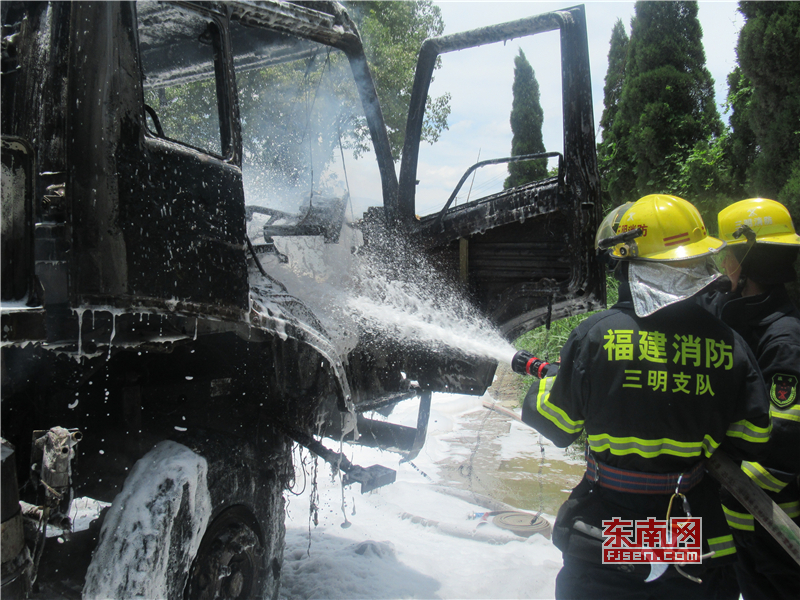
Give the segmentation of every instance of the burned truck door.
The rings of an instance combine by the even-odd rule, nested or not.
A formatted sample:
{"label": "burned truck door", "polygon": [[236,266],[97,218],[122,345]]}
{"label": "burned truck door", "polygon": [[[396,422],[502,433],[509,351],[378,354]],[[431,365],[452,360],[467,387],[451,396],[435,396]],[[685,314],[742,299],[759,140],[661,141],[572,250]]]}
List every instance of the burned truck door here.
{"label": "burned truck door", "polygon": [[[137,295],[185,302],[215,313],[235,313],[248,308],[244,232],[244,206],[240,159],[236,153],[238,134],[232,101],[233,83],[225,49],[223,15],[201,5],[190,10],[175,4],[137,3],[137,30],[145,112],[138,115],[148,126],[140,128],[140,156],[119,162],[133,172],[125,172],[125,182],[138,187],[135,206],[129,208],[120,191],[120,220],[125,231],[131,274],[137,274],[129,283],[132,292]],[[158,269],[147,269],[148,264],[164,265]],[[142,197],[149,199],[142,207]]]}
{"label": "burned truck door", "polygon": [[[594,255],[593,240],[600,212],[599,189],[585,14],[583,5],[511,22],[427,40],[420,51],[412,94],[396,202],[386,208],[407,228],[411,237],[441,264],[447,264],[454,277],[462,280],[476,303],[511,340],[548,320],[599,308],[605,304],[604,274]],[[456,189],[448,202],[443,197],[441,211],[415,219],[415,188],[420,139],[428,90],[437,56],[450,52],[556,30],[560,31],[564,150],[559,159],[558,175],[501,192],[455,207],[450,205]],[[478,164],[509,162],[516,159],[499,157]],[[471,172],[465,164],[462,184]]]}

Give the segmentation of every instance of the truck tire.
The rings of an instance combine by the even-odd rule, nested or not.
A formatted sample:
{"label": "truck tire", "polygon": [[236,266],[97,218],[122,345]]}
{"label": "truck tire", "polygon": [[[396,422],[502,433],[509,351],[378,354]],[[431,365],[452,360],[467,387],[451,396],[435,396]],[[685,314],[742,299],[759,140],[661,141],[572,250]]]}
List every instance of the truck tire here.
{"label": "truck tire", "polygon": [[184,596],[184,600],[210,600],[216,598],[235,599],[239,598],[278,599],[285,532],[284,519],[283,484],[279,467],[290,465],[290,450],[281,441],[264,456],[259,456],[249,444],[236,443],[229,440],[205,438],[200,442],[202,453],[209,463],[209,488],[214,509],[191,569]]}
{"label": "truck tire", "polygon": [[206,531],[191,570],[185,596],[186,600],[211,600],[217,598],[264,598],[269,591],[264,589],[268,576],[265,572],[266,565],[263,558],[266,554],[257,522],[248,508],[242,505],[228,507],[215,518]]}
{"label": "truck tire", "polygon": [[281,480],[274,473],[255,463],[255,452],[249,445],[220,436],[195,435],[182,444],[165,440],[137,462],[108,512],[86,577],[83,598],[167,598],[171,600],[203,600],[209,598],[278,598],[284,538],[284,512]]}
{"label": "truck tire", "polygon": [[162,441],[136,463],[105,517],[86,577],[83,592],[83,598],[181,598],[188,576],[189,566],[197,552],[211,516],[212,508],[207,482],[208,470],[206,460],[185,446],[171,441]]}

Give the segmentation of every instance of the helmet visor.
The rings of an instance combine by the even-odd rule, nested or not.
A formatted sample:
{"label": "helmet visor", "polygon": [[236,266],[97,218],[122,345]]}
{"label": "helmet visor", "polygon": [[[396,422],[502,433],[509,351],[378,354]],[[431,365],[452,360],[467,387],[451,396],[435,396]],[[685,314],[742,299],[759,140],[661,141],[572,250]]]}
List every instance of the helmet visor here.
{"label": "helmet visor", "polygon": [[600,242],[605,239],[614,237],[617,233],[621,219],[625,212],[635,203],[629,202],[618,207],[610,211],[603,219],[597,231],[595,239],[595,248],[600,250]]}

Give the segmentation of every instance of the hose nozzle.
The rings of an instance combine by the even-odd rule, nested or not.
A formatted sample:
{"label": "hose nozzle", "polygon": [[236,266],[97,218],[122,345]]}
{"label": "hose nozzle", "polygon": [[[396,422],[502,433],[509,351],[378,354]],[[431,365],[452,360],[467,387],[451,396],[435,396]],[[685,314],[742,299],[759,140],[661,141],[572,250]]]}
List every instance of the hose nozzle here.
{"label": "hose nozzle", "polygon": [[518,351],[514,356],[511,363],[511,367],[513,371],[523,375],[529,375],[537,377],[541,379],[549,375],[554,375],[559,365],[549,363],[536,357],[530,353],[525,351]]}

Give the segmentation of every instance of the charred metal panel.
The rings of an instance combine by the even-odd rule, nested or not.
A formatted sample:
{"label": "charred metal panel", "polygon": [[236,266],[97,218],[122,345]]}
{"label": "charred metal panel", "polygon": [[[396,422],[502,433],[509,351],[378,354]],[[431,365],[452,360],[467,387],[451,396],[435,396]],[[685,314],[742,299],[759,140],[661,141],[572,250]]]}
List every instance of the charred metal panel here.
{"label": "charred metal panel", "polygon": [[437,214],[423,218],[418,230],[428,245],[428,250],[443,270],[454,277],[458,270],[460,245],[465,239],[468,250],[467,288],[475,304],[495,322],[509,339],[514,339],[526,331],[545,322],[548,315],[553,319],[596,309],[601,300],[589,291],[597,288],[597,280],[586,282],[586,289],[574,289],[575,282],[586,281],[587,263],[593,262],[593,247],[574,242],[573,222],[575,217],[558,208],[560,195],[556,179],[511,189],[449,211],[439,224]]}
{"label": "charred metal panel", "polygon": [[[3,418],[5,436],[23,452],[21,460],[28,464],[31,432],[61,422],[85,432],[75,470],[76,494],[111,501],[135,460],[157,441],[187,432],[212,430],[250,440],[262,439],[276,415],[306,431],[316,431],[321,402],[336,406],[335,378],[308,345],[273,338],[264,342],[249,342],[232,333],[201,335],[195,341],[192,318],[182,324],[179,319],[150,315],[140,324],[138,315],[126,315],[115,320],[121,336],[129,342],[146,327],[151,333],[160,322],[165,335],[134,347],[135,351],[108,351],[106,346],[87,344],[94,354],[84,356],[80,363],[65,354],[59,356],[35,346],[3,348]],[[97,316],[98,325],[111,329],[111,321]]]}
{"label": "charred metal panel", "polygon": [[[323,44],[340,48],[361,46],[361,41],[355,26],[338,4],[333,2],[279,2],[271,0],[266,0],[257,3],[233,2],[229,4],[231,18],[252,25],[290,34],[294,37],[307,38]],[[190,3],[201,6],[205,3]]]}
{"label": "charred metal panel", "polygon": [[69,54],[69,27],[72,2],[37,2],[19,3],[3,2],[3,36],[4,55],[11,54],[14,58],[11,70],[3,72],[2,89],[2,130],[5,135],[18,136],[28,141],[36,148],[38,169],[47,173],[64,169],[66,145],[66,73]]}
{"label": "charred metal panel", "polygon": [[147,139],[138,161],[126,161],[121,170],[124,183],[120,195],[119,221],[126,241],[129,291],[131,295],[168,300],[180,300],[207,306],[212,313],[225,307],[246,309],[248,292],[244,232],[245,216],[243,188],[240,168],[169,141]]}
{"label": "charred metal panel", "polygon": [[[35,159],[35,167],[31,166],[30,217],[36,228],[30,231],[35,239],[35,267],[28,266],[30,279],[34,278],[34,268],[39,280],[46,288],[37,301],[66,303],[68,288],[67,264],[62,258],[51,255],[47,263],[40,261],[39,222],[48,228],[47,243],[65,250],[70,246],[66,224],[67,212],[65,202],[56,202],[47,187],[56,184],[63,193],[66,158],[66,76],[68,56],[71,3],[3,3],[3,54],[14,59],[4,61],[2,87],[2,134],[17,137],[32,145],[31,159]],[[9,339],[40,339],[44,336],[42,320],[27,313],[24,317],[19,313],[12,316],[7,311],[3,319],[13,318],[14,323],[7,323]]]}
{"label": "charred metal panel", "polygon": [[2,140],[2,176],[0,217],[2,221],[2,301],[16,301],[27,300],[33,288],[33,206],[35,159],[33,148],[23,139],[4,136]]}
{"label": "charred metal panel", "polygon": [[496,361],[488,359],[480,359],[453,351],[444,354],[424,348],[408,348],[405,367],[410,378],[418,380],[423,390],[476,395],[483,395],[492,382],[497,365]]}
{"label": "charred metal panel", "polygon": [[39,306],[40,302],[38,282],[34,273],[34,233],[33,210],[35,163],[34,149],[22,138],[2,136],[2,181],[0,188],[2,199],[0,214],[2,221],[2,250],[0,254],[2,261],[2,319],[0,323],[0,339],[5,342],[45,339],[44,312]]}
{"label": "charred metal panel", "polygon": [[447,210],[445,214],[437,213],[422,218],[414,231],[414,235],[425,241],[425,245],[431,247],[448,243],[459,238],[477,233],[482,234],[486,232],[509,224],[522,223],[529,219],[542,217],[558,211],[563,193],[563,188],[555,178],[503,191],[480,200],[467,203]]}
{"label": "charred metal panel", "polygon": [[[73,39],[70,49],[68,77],[68,136],[69,178],[67,196],[71,211],[69,222],[73,236],[72,293],[76,305],[79,297],[119,297],[128,292],[128,267],[119,211],[121,156],[125,156],[125,147],[136,143],[138,135],[135,117],[138,106],[137,88],[132,81],[135,72],[133,15],[129,4],[96,2],[76,3],[73,13]],[[86,57],[103,57],[99,60],[88,61]]]}
{"label": "charred metal panel", "polygon": [[497,365],[495,361],[466,356],[454,349],[445,353],[404,340],[386,338],[381,340],[373,339],[360,342],[358,347],[350,353],[346,367],[353,389],[355,409],[359,412],[378,409],[383,405],[414,396],[420,391],[430,391],[482,395],[491,383]]}

